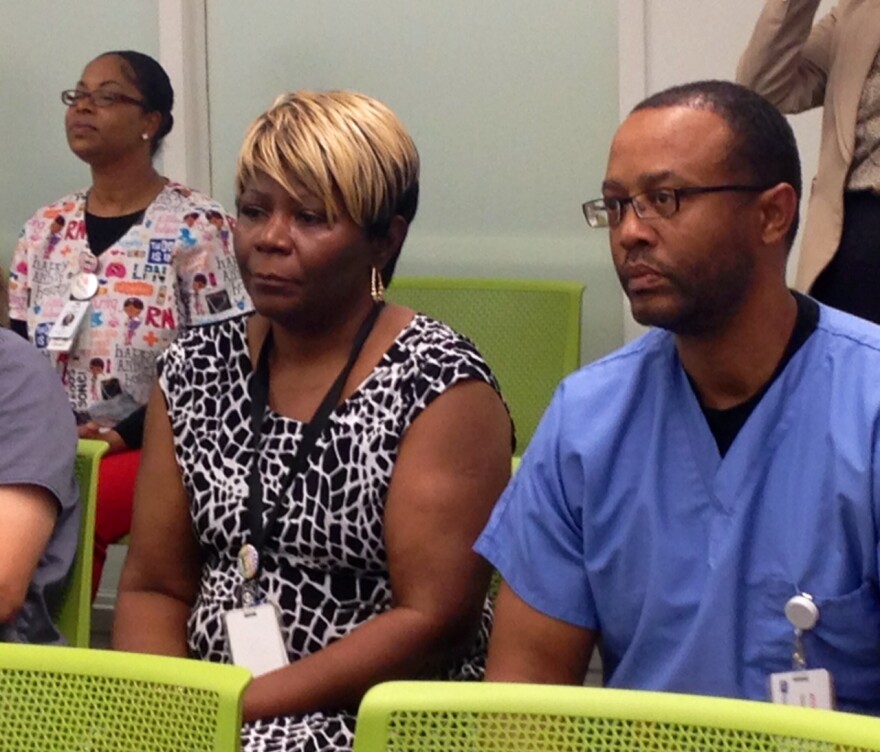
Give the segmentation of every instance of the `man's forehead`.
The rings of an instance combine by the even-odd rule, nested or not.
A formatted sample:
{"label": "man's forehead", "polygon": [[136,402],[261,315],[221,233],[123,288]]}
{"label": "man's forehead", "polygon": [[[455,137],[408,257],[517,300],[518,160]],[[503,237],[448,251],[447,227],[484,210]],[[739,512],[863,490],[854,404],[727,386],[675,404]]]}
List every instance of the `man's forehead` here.
{"label": "man's forehead", "polygon": [[639,176],[650,176],[668,173],[683,175],[713,171],[724,164],[729,152],[730,132],[725,120],[712,111],[681,106],[642,109],[630,114],[619,127],[611,146],[606,176],[608,180],[623,179],[630,181]]}

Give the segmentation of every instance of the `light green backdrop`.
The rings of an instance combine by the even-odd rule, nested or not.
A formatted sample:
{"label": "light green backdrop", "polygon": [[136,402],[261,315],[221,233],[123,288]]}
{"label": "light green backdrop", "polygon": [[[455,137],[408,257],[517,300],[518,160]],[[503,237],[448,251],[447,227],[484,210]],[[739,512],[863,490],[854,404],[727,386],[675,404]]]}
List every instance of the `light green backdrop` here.
{"label": "light green backdrop", "polygon": [[622,343],[622,301],[608,254],[606,233],[589,234],[578,205],[599,193],[610,138],[618,120],[617,7],[611,0],[479,0],[369,0],[364,2],[291,0],[208,0],[208,59],[214,195],[232,209],[235,155],[248,122],[269,106],[276,93],[299,88],[351,88],[373,95],[390,105],[409,128],[420,150],[423,165],[421,205],[398,268],[400,274],[560,278],[586,282],[583,360],[592,360]]}
{"label": "light green backdrop", "polygon": [[[382,0],[310,2],[306,0],[207,0],[213,193],[231,209],[234,161],[245,126],[281,91],[304,87],[358,89],[382,99],[397,111],[413,134],[423,159],[422,202],[399,267],[402,274],[580,279],[586,284],[583,359],[591,361],[622,342],[622,303],[603,233],[590,234],[580,214],[579,203],[598,194],[609,142],[618,119],[617,8],[613,0],[549,0],[537,4],[523,0]],[[0,88],[6,100],[0,111],[0,174],[4,180],[0,208],[0,262],[7,264],[21,224],[40,206],[89,181],[88,170],[66,148],[59,91],[74,84],[86,62],[103,50],[129,47],[158,54],[158,0],[98,0],[77,6],[44,0],[4,3],[4,23],[0,28]]]}
{"label": "light green backdrop", "polygon": [[59,98],[61,90],[74,86],[86,64],[99,53],[109,50],[133,48],[155,56],[158,52],[158,29],[157,0],[90,0],[84,3],[57,2],[53,0],[16,0],[3,3],[3,19],[0,32],[0,151],[0,264],[8,265],[21,226],[40,207],[72,190],[89,184],[88,168],[69,152],[63,126],[64,108]]}

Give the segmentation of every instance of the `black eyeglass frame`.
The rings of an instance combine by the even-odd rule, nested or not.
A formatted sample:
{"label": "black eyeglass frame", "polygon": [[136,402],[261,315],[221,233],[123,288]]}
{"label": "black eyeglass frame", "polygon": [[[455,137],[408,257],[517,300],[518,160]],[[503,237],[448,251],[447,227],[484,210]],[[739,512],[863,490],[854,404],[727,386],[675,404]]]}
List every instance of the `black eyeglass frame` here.
{"label": "black eyeglass frame", "polygon": [[141,99],[137,99],[121,93],[115,92],[98,90],[89,92],[77,89],[69,89],[61,92],[60,96],[62,103],[69,107],[74,106],[84,99],[90,99],[94,106],[101,108],[109,107],[121,103],[136,105],[146,109],[146,102]]}
{"label": "black eyeglass frame", "polygon": [[[691,196],[722,192],[741,192],[760,193],[774,186],[767,186],[736,184],[705,186],[663,187],[651,189],[623,198],[599,198],[582,203],[582,210],[588,225],[592,228],[616,227],[622,222],[627,204],[631,205],[636,215],[641,219],[667,219],[673,216],[679,211],[681,199]],[[660,193],[670,193],[674,199],[667,214],[657,211],[656,205],[640,204],[636,201],[642,196]],[[608,202],[616,202],[619,206],[619,219],[615,222],[611,221]],[[607,220],[603,223],[600,217],[602,211]]]}

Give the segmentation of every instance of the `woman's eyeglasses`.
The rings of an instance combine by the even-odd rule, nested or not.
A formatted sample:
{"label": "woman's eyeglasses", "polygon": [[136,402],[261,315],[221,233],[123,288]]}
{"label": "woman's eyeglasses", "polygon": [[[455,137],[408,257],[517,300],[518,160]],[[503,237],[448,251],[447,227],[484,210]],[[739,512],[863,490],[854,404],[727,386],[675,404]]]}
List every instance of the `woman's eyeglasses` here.
{"label": "woman's eyeglasses", "polygon": [[61,101],[68,107],[74,106],[87,99],[91,101],[94,106],[101,108],[106,108],[121,103],[125,103],[145,107],[144,100],[137,99],[117,92],[98,90],[92,92],[76,89],[61,91]]}

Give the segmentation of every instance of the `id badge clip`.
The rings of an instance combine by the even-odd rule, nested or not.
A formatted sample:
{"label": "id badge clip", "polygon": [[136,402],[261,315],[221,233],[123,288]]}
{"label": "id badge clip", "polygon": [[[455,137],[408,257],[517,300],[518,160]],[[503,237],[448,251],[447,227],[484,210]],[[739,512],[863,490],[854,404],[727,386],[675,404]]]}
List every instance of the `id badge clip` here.
{"label": "id badge clip", "polygon": [[224,621],[228,647],[234,664],[248,669],[256,677],[288,665],[289,661],[280,625],[280,615],[276,604],[261,600],[257,578],[259,571],[259,556],[254,546],[245,543],[238,555],[238,566],[244,580],[241,586],[239,599],[241,607],[224,613]]}
{"label": "id badge clip", "polygon": [[803,639],[804,633],[813,629],[819,620],[819,608],[808,593],[800,593],[787,600],[785,607],[785,615],[794,628],[794,645],[792,657],[792,672],[777,672],[770,675],[770,700],[775,703],[832,710],[835,704],[833,684],[833,678],[830,672],[824,669],[808,669]]}
{"label": "id badge clip", "polygon": [[49,351],[66,353],[70,351],[86,319],[90,306],[90,300],[98,293],[99,281],[96,273],[98,261],[90,252],[84,252],[80,257],[79,263],[80,271],[73,279],[70,286],[69,298],[49,330],[47,347]]}
{"label": "id badge clip", "polygon": [[70,351],[83,325],[90,307],[89,300],[82,300],[70,299],[64,306],[49,330],[48,335],[48,342],[46,347],[49,351],[66,353]]}

